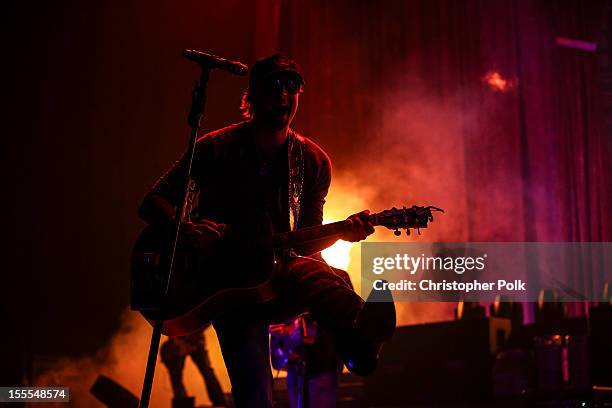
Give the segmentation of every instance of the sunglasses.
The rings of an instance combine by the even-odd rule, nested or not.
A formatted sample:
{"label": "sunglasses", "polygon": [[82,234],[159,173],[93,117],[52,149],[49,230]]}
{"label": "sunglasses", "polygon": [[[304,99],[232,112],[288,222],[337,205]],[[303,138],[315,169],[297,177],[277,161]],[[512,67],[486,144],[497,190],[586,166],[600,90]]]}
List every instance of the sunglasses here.
{"label": "sunglasses", "polygon": [[281,92],[284,88],[288,94],[294,95],[300,92],[302,88],[302,83],[298,79],[292,78],[284,78],[273,78],[269,79],[264,83],[262,88],[267,92],[274,93]]}

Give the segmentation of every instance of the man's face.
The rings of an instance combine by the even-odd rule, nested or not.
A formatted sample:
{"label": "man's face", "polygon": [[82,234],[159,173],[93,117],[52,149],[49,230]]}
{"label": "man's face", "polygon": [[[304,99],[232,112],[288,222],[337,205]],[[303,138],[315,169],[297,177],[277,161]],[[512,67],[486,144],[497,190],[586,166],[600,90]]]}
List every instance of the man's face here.
{"label": "man's face", "polygon": [[256,120],[269,127],[275,130],[279,130],[290,125],[297,111],[299,96],[301,89],[301,82],[293,75],[289,73],[280,73],[264,79],[258,87],[255,97],[254,111]]}

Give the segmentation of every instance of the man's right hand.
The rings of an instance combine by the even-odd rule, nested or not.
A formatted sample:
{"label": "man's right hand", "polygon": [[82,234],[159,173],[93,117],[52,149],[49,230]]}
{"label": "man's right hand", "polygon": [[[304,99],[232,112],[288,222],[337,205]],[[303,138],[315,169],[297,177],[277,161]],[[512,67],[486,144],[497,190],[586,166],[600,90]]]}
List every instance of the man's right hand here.
{"label": "man's right hand", "polygon": [[209,237],[215,238],[219,239],[222,238],[227,228],[227,224],[217,223],[211,220],[203,219],[196,223],[188,222],[183,224],[182,228],[185,234],[188,234],[188,236]]}
{"label": "man's right hand", "polygon": [[181,227],[181,242],[188,248],[196,251],[203,255],[212,254],[218,247],[218,245],[223,237],[227,228],[227,224],[217,223],[213,221],[204,219],[196,223],[184,223]]}

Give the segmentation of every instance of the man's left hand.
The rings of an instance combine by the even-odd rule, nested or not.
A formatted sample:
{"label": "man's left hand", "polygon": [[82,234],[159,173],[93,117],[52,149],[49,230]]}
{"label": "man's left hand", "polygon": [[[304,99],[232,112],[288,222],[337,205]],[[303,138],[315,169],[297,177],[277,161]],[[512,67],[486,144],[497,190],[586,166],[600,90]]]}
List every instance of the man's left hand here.
{"label": "man's left hand", "polygon": [[357,242],[362,240],[373,233],[374,229],[373,225],[369,221],[369,217],[370,211],[366,210],[352,215],[346,219],[352,223],[350,231],[340,236],[340,239],[351,242]]}

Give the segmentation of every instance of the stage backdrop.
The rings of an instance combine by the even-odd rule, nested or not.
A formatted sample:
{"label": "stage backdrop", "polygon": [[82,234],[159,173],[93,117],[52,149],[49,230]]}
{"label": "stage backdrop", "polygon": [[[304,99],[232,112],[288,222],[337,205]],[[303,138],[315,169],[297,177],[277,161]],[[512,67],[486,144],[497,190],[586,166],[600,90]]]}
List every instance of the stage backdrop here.
{"label": "stage backdrop", "polygon": [[[259,6],[281,5],[276,21],[269,24],[279,33],[274,42],[263,36],[258,50],[276,46],[297,60],[303,67],[306,83],[296,127],[322,143],[330,152],[335,165],[334,186],[360,198],[372,210],[405,204],[435,204],[447,210],[419,240],[469,241],[609,241],[612,234],[612,173],[610,168],[611,136],[604,128],[598,53],[556,46],[557,36],[595,43],[601,42],[604,2],[507,0],[458,2],[445,0],[368,2],[340,1],[304,1],[282,2],[261,0]],[[429,319],[432,305],[406,305],[402,316],[405,322]],[[585,279],[578,270],[574,277],[577,285],[602,285],[602,281]],[[370,240],[393,239],[390,235],[377,235]]]}
{"label": "stage backdrop", "polygon": [[[12,72],[7,77],[2,174],[6,186],[4,219],[9,226],[1,241],[9,256],[4,264],[1,309],[3,321],[1,384],[16,384],[24,378],[71,386],[82,406],[98,406],[87,391],[99,373],[108,375],[135,393],[140,391],[150,329],[137,314],[126,311],[129,299],[129,252],[142,223],[137,217],[137,206],[149,186],[183,150],[187,138],[185,114],[197,68],[180,58],[180,50],[193,46],[252,64],[256,58],[281,50],[301,63],[307,81],[295,127],[327,149],[334,161],[334,178],[326,210],[326,220],[339,219],[364,208],[379,210],[392,205],[435,204],[448,211],[419,237],[401,238],[410,240],[579,241],[610,241],[610,134],[603,131],[596,53],[555,46],[556,36],[599,42],[602,12],[601,1],[404,1],[242,0],[173,2],[169,0],[88,2],[66,0],[59,2],[10,2],[5,8],[5,64]],[[210,130],[240,119],[239,100],[247,80],[216,71],[211,81],[206,126]],[[454,305],[404,304],[399,306],[401,324],[449,319]],[[325,255],[350,271],[358,287],[358,246],[340,243]],[[162,367],[157,371],[154,401],[159,405],[170,402],[170,386]],[[212,358],[226,391],[229,387],[213,332],[209,332]],[[204,402],[204,391],[193,366],[188,366],[188,387]],[[378,232],[369,241],[397,239],[390,233]]]}

